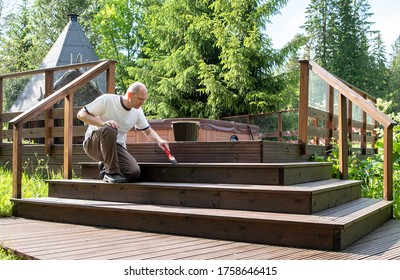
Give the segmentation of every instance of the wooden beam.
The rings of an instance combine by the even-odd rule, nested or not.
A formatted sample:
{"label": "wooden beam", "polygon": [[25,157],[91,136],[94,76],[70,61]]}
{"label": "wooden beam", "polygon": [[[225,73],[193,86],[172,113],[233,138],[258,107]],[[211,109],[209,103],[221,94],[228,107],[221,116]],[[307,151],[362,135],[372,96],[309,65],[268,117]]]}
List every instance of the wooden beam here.
{"label": "wooden beam", "polygon": [[348,112],[347,117],[348,115],[347,122],[348,139],[351,143],[353,140],[352,134],[353,128],[353,105],[351,101],[348,101]]}
{"label": "wooden beam", "polygon": [[278,142],[282,142],[283,141],[282,136],[283,126],[282,113],[280,110],[278,113]]}
{"label": "wooden beam", "polygon": [[384,199],[387,200],[393,200],[393,131],[392,127],[387,127],[389,128],[384,128]]}
{"label": "wooden beam", "polygon": [[64,102],[64,165],[64,170],[63,179],[72,179],[72,153],[73,131],[73,92],[65,97]]}
{"label": "wooden beam", "polygon": [[96,61],[90,62],[71,64],[53,67],[44,68],[33,70],[24,71],[15,73],[4,74],[0,75],[0,78],[4,79],[9,78],[16,78],[25,76],[29,76],[41,74],[45,73],[47,71],[55,71],[53,72],[68,70],[73,69],[90,67],[95,66],[108,60],[99,60],[101,61]]}
{"label": "wooden beam", "polygon": [[12,175],[13,179],[12,186],[12,198],[22,198],[22,145],[21,130],[22,128],[14,125],[13,128],[13,145],[12,168]]}
{"label": "wooden beam", "polygon": [[104,61],[77,78],[52,94],[52,95],[46,98],[34,106],[30,109],[22,113],[9,122],[13,124],[17,123],[18,126],[22,126],[28,121],[37,116],[42,112],[51,108],[56,103],[67,96],[71,92],[76,90],[100,74],[108,69],[110,61]]}
{"label": "wooden beam", "polygon": [[375,106],[372,102],[366,100],[352,89],[350,88],[332,74],[328,72],[317,64],[315,62],[309,61],[309,64],[313,72],[317,74],[321,78],[333,87],[338,90],[341,94],[345,95],[346,98],[359,107],[368,114],[375,120],[376,120],[384,126],[395,125],[396,123],[388,116],[383,113],[378,109]]}
{"label": "wooden beam", "polygon": [[334,123],[334,88],[331,86],[329,86],[328,95],[328,105],[327,103],[328,111],[329,115],[326,127],[328,130],[328,136],[326,140],[326,146],[331,147],[331,142],[333,137]]}
{"label": "wooden beam", "polygon": [[338,112],[338,127],[339,135],[338,139],[339,153],[339,163],[340,179],[348,179],[348,144],[347,133],[348,135],[347,126],[347,101],[346,97],[339,93]]}
{"label": "wooden beam", "polygon": [[303,60],[298,63],[300,63],[300,89],[299,106],[298,129],[299,133],[298,138],[298,142],[304,144],[304,153],[307,154],[308,132],[307,133],[308,125],[308,110],[309,88],[309,60]]}
{"label": "wooden beam", "polygon": [[113,61],[109,64],[109,68],[107,69],[106,76],[107,81],[106,82],[106,89],[107,93],[115,93],[115,62]]}
{"label": "wooden beam", "polygon": [[[45,116],[45,137],[44,135],[45,141],[45,150],[46,154],[50,154],[51,152],[51,148],[54,143],[54,138],[50,136],[50,131],[54,126],[54,119],[51,118],[51,114],[50,110],[47,110]],[[54,71],[50,70],[45,72],[45,98],[49,96],[53,93],[54,75]]]}

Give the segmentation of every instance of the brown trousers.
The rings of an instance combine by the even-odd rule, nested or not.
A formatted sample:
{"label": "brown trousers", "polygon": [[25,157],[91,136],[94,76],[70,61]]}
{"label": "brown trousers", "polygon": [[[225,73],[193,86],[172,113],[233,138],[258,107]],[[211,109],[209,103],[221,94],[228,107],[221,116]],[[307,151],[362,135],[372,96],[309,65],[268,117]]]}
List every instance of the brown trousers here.
{"label": "brown trousers", "polygon": [[85,152],[92,160],[105,162],[104,163],[106,173],[113,174],[117,173],[121,174],[131,181],[137,179],[140,175],[140,168],[135,158],[122,146],[116,143],[117,133],[117,129],[106,125],[101,128],[92,132],[92,136],[84,141],[83,147]]}

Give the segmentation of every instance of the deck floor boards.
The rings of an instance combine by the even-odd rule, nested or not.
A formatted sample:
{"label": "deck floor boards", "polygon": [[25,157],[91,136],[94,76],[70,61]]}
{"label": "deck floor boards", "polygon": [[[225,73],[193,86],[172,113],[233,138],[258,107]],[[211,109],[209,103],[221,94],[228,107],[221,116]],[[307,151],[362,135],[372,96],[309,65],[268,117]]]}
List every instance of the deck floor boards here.
{"label": "deck floor boards", "polygon": [[39,259],[52,260],[56,259],[103,260],[109,259],[122,260],[126,259],[147,260],[368,260],[400,260],[400,220],[391,220],[371,233],[340,252],[335,252],[285,247],[191,237],[124,230],[32,220],[20,218],[1,218],[0,223],[0,245],[5,248],[13,250],[20,254],[32,259]]}

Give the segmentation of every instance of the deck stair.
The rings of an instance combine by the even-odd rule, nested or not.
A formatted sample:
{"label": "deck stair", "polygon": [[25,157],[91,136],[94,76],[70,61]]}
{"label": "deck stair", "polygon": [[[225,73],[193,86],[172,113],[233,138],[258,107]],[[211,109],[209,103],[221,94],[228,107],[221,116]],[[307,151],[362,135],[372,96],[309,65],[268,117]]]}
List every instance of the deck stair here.
{"label": "deck stair", "polygon": [[392,202],[388,201],[361,198],[361,183],[357,181],[331,179],[331,164],[316,162],[285,163],[141,163],[142,177],[138,183],[110,184],[97,179],[98,172],[96,163],[82,163],[83,179],[67,180],[49,180],[49,197],[15,199],[14,214],[19,217],[136,230],[268,244],[337,251],[343,249],[392,218]]}

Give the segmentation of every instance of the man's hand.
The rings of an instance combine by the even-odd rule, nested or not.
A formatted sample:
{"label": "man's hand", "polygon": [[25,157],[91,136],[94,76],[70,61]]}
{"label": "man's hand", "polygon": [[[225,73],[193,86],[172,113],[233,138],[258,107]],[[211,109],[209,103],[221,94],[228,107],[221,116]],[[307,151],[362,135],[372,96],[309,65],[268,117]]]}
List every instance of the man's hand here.
{"label": "man's hand", "polygon": [[103,124],[103,125],[107,125],[113,128],[117,128],[118,130],[119,126],[114,120],[107,120],[109,121],[105,121]]}

